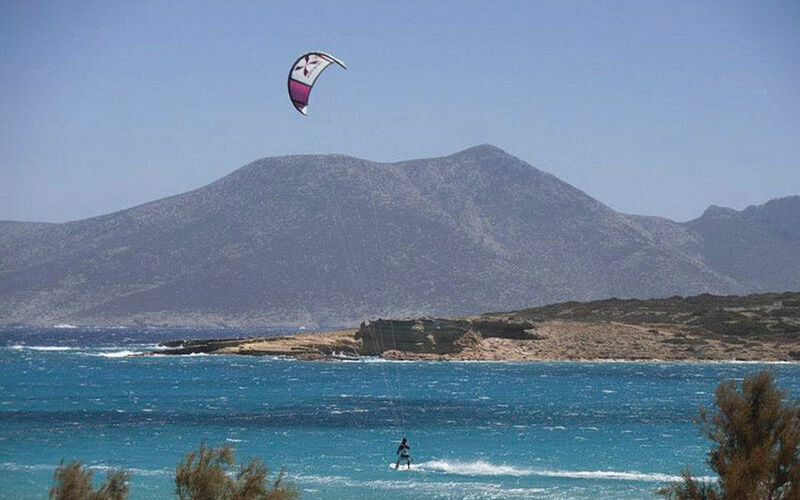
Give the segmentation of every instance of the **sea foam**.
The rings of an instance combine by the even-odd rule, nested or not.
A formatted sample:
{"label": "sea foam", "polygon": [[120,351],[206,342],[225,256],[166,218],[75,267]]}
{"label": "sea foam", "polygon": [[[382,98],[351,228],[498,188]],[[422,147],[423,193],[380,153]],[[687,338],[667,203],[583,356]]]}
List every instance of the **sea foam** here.
{"label": "sea foam", "polygon": [[435,482],[410,480],[407,476],[399,480],[376,479],[372,480],[359,480],[342,476],[300,475],[296,476],[290,475],[289,479],[294,479],[304,485],[312,484],[354,488],[361,490],[397,490],[405,492],[412,491],[424,497],[443,498],[485,499],[534,498],[552,498],[549,494],[550,489],[538,487],[508,487],[498,484],[468,481],[464,482],[456,481]]}
{"label": "sea foam", "polygon": [[137,351],[122,350],[118,351],[100,353],[96,353],[90,355],[95,356],[109,358],[121,358],[141,355],[144,353]]}
{"label": "sea foam", "polygon": [[[666,482],[681,481],[681,476],[660,473],[650,473],[634,471],[615,471],[603,470],[589,471],[530,468],[492,463],[482,460],[467,462],[440,460],[435,460],[412,465],[412,470],[469,476],[513,476],[517,477],[532,476],[577,479],[590,479],[636,481],[649,482]],[[712,477],[700,477],[704,481],[713,481]]]}
{"label": "sea foam", "polygon": [[[127,472],[133,475],[150,476],[169,476],[175,472],[171,469],[146,469],[98,464],[96,465],[87,465],[86,468],[91,470],[104,471],[124,469]],[[33,472],[46,471],[51,472],[55,470],[58,464],[21,464],[13,462],[2,462],[0,465],[0,471],[23,472]]]}

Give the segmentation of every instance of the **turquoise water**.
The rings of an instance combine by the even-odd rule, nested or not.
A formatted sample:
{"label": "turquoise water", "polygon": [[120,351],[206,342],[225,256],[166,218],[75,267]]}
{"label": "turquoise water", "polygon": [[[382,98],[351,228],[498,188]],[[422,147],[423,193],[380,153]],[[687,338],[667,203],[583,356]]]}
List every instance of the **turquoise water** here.
{"label": "turquoise water", "polygon": [[[714,388],[721,379],[739,378],[764,366],[751,364],[687,363],[405,363],[372,361],[331,363],[228,356],[131,356],[166,338],[236,335],[241,332],[204,332],[137,330],[14,330],[0,332],[0,498],[45,498],[54,467],[63,459],[81,459],[103,476],[106,467],[124,467],[132,471],[132,499],[170,498],[172,472],[181,455],[201,442],[234,445],[240,458],[259,456],[275,469],[283,465],[306,499],[396,499],[407,498],[472,499],[529,498],[655,498],[655,490],[689,464],[699,474],[708,474],[704,459],[708,444],[693,422],[699,406],[711,404]],[[388,467],[403,431],[409,436],[415,467],[410,471],[394,471]],[[800,364],[768,365],[794,396],[800,395]]]}

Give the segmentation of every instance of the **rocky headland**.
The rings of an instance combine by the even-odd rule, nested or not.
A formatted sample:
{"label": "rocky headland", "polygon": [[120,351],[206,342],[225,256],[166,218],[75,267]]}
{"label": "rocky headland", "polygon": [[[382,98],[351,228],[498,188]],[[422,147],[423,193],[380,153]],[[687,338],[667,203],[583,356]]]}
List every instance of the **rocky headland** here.
{"label": "rocky headland", "polygon": [[325,332],[266,337],[177,341],[164,344],[159,354],[187,354],[198,353],[288,356],[305,360],[334,360],[372,356],[395,360],[490,361],[605,360],[632,360],[800,361],[800,292],[743,296],[721,296],[705,295],[644,300],[611,299],[584,303],[570,302],[529,309],[456,318],[380,319],[363,323],[358,328]]}

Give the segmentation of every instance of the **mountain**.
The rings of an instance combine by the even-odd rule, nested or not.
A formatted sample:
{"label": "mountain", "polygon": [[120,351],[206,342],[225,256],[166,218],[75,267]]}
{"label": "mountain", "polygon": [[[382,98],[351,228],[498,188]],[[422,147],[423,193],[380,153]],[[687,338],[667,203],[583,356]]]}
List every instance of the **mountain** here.
{"label": "mountain", "polygon": [[699,218],[686,224],[688,228],[700,235],[702,240],[699,250],[715,269],[743,283],[750,289],[779,290],[797,290],[800,283],[797,272],[800,267],[800,195],[772,200],[760,206],[751,206],[740,212],[712,206]]}
{"label": "mountain", "polygon": [[[735,293],[800,287],[800,213],[796,199],[778,200],[720,217],[718,208],[689,223],[617,213],[579,190],[493,146],[481,145],[447,157],[382,164],[340,155],[304,155],[261,159],[197,190],[103,216],[60,224],[0,222],[0,324],[126,324],[243,326],[288,324],[337,325],[377,316],[449,315],[613,296],[642,298],[700,293]],[[774,255],[786,269],[762,276],[747,265],[749,260],[765,261]],[[741,256],[725,249],[732,237],[749,244]]]}

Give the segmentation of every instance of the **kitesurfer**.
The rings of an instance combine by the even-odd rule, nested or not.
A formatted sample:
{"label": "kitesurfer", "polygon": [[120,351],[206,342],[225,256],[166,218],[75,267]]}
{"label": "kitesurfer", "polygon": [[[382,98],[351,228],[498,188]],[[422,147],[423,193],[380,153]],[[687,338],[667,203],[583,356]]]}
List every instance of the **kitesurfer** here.
{"label": "kitesurfer", "polygon": [[401,461],[405,461],[407,465],[408,469],[410,469],[412,460],[410,454],[410,446],[406,437],[404,435],[397,450],[398,459],[395,466],[396,471],[399,468]]}

